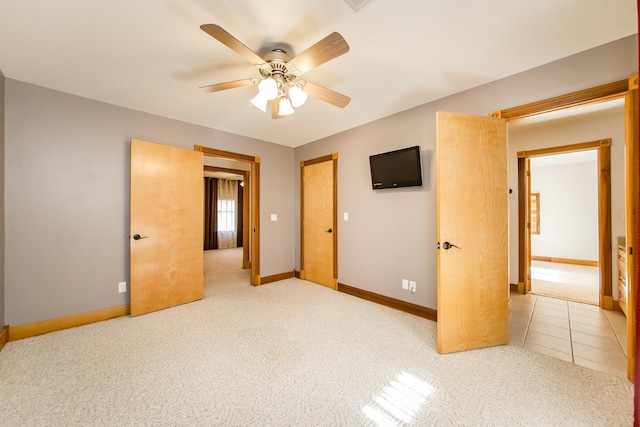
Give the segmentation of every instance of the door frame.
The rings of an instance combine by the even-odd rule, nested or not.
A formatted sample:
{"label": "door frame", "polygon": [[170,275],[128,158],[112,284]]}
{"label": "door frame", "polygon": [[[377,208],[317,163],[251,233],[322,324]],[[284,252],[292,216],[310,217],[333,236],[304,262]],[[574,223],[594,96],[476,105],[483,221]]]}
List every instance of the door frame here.
{"label": "door frame", "polygon": [[242,199],[243,205],[242,213],[243,223],[242,241],[243,243],[243,269],[249,269],[251,265],[250,248],[250,240],[248,231],[250,226],[250,182],[249,178],[250,174],[249,171],[236,169],[225,168],[221,167],[204,165],[204,172],[217,172],[228,173],[237,175],[241,175],[246,186]]}
{"label": "door frame", "polygon": [[597,150],[598,186],[598,227],[599,307],[608,310],[614,310],[614,303],[612,289],[612,260],[611,207],[610,151],[611,139],[603,139],[594,141],[518,152],[518,183],[527,182],[525,188],[519,188],[518,194],[519,250],[519,268],[518,293],[525,294],[531,290],[530,268],[531,264],[531,228],[528,220],[530,208],[530,177],[527,172],[529,168],[526,163],[530,158],[548,155],[590,150]]}
{"label": "door frame", "polygon": [[333,234],[333,289],[338,290],[338,222],[337,218],[338,212],[337,208],[338,192],[338,152],[332,154],[300,162],[300,243],[300,278],[305,280],[304,247],[304,237],[305,233],[304,228],[304,186],[303,182],[304,176],[304,167],[323,162],[332,161],[333,173]]}
{"label": "door frame", "polygon": [[[638,130],[638,91],[639,85],[638,74],[629,78],[548,99],[490,113],[491,116],[506,118],[507,122],[558,110],[621,98],[625,98],[625,173],[626,177],[625,200],[626,222],[627,262],[628,293],[627,300],[628,307],[627,316],[627,340],[628,344],[627,365],[627,374],[630,381],[634,381],[635,369],[635,329],[637,288],[636,271],[636,255],[632,248],[638,249],[638,235],[637,231],[638,219],[637,213],[638,205],[638,157],[639,153]],[[519,258],[519,264],[523,261]]]}
{"label": "door frame", "polygon": [[245,215],[249,209],[249,214],[244,216],[246,220],[248,217],[250,222],[246,228],[252,232],[243,235],[243,259],[247,250],[247,254],[250,270],[250,285],[257,286],[261,285],[260,268],[260,162],[261,160],[259,156],[252,156],[206,147],[195,145],[193,150],[202,152],[204,156],[219,158],[243,162],[250,164],[249,179],[245,181],[249,187],[248,195],[245,195],[245,200],[248,198],[249,203],[244,203]]}

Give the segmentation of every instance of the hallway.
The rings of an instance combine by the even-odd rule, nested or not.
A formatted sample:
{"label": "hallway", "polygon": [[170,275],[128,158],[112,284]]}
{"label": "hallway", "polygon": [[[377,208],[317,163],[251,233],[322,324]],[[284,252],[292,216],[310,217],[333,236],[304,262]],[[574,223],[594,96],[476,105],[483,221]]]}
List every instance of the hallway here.
{"label": "hallway", "polygon": [[626,318],[622,312],[602,310],[597,306],[531,294],[523,295],[512,292],[509,307],[509,342],[527,349],[622,378],[627,378],[627,367],[626,363],[627,345]]}

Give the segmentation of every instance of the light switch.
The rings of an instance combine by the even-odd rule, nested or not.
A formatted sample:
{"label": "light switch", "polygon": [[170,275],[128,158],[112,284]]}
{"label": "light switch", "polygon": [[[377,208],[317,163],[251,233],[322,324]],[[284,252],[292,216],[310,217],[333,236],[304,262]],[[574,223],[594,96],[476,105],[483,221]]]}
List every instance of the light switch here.
{"label": "light switch", "polygon": [[349,220],[349,216],[348,212],[344,212],[344,221],[348,221]]}
{"label": "light switch", "polygon": [[277,214],[271,214],[271,221],[273,222],[277,221]]}

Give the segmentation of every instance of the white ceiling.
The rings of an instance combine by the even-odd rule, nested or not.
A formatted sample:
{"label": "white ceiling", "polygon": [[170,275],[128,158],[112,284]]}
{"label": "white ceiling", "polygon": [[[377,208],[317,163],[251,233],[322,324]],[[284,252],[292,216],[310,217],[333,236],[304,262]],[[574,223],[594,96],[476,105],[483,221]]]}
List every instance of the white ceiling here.
{"label": "white ceiling", "polygon": [[[273,0],[269,1],[241,0],[0,0],[0,69],[7,77],[105,102],[284,145],[295,147],[452,94],[504,77],[637,33],[636,2],[632,0],[538,0],[534,2],[507,0],[403,0],[373,0],[357,13],[343,0]],[[311,97],[294,115],[275,121],[248,103],[258,89],[252,85],[215,93],[202,93],[199,86],[259,76],[257,68],[198,28],[205,23],[217,23],[258,54],[275,47],[283,47],[293,57],[334,31],[340,32],[350,46],[349,52],[303,75],[305,79],[352,97],[351,103],[343,110]]]}

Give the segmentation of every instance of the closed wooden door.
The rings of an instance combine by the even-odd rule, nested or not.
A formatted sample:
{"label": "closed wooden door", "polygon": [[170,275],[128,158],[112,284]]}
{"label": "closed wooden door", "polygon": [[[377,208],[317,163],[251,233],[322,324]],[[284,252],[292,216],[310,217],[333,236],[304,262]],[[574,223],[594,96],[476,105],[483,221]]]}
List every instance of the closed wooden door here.
{"label": "closed wooden door", "polygon": [[508,343],[508,191],[506,125],[505,119],[439,112],[437,116],[437,237],[440,247],[437,253],[437,347],[439,353],[447,353],[504,344]]}
{"label": "closed wooden door", "polygon": [[337,289],[337,245],[336,192],[337,184],[336,180],[337,154],[301,163],[301,210],[302,234],[301,269],[300,278]]}
{"label": "closed wooden door", "polygon": [[203,166],[203,153],[139,140],[131,140],[130,227],[130,301],[131,315],[135,316],[193,301],[203,299],[203,199],[204,195],[202,170]]}

